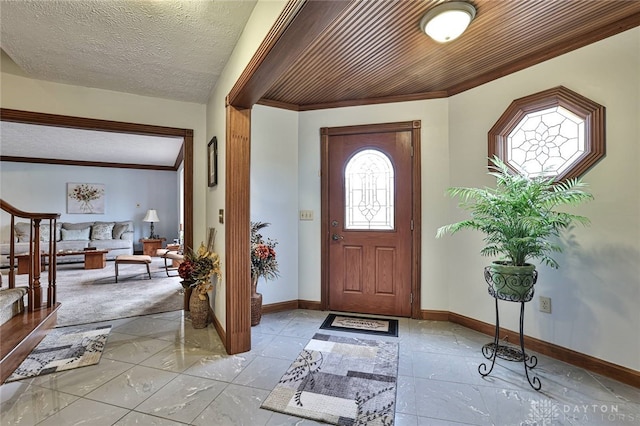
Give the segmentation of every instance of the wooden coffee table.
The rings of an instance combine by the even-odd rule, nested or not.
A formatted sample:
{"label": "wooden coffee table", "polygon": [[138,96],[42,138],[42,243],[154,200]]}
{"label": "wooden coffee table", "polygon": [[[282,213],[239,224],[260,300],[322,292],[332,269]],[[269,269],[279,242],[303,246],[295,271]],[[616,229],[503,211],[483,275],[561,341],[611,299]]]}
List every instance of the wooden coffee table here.
{"label": "wooden coffee table", "polygon": [[[71,250],[67,251],[61,251],[55,254],[58,257],[76,255],[84,255],[84,269],[101,269],[106,267],[106,255],[109,250]],[[17,274],[27,274],[29,271],[29,253],[23,253],[15,256],[18,261],[17,270]],[[44,258],[48,256],[48,253],[41,254],[42,262],[42,270],[45,270]]]}

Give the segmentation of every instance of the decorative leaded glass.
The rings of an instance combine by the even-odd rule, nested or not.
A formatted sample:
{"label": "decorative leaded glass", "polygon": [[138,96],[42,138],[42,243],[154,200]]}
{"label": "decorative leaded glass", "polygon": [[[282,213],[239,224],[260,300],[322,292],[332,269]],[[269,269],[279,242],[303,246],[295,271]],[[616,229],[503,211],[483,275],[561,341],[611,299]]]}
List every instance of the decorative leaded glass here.
{"label": "decorative leaded glass", "polygon": [[345,168],[345,228],[353,230],[394,230],[394,172],[392,164],[388,156],[379,150],[371,149],[366,149],[354,155],[348,162]]}
{"label": "decorative leaded glass", "polygon": [[488,158],[499,157],[512,171],[529,177],[542,176],[552,177],[557,181],[580,177],[605,156],[605,107],[563,86],[560,86],[514,100],[490,130],[488,134],[489,138]]}
{"label": "decorative leaded glass", "polygon": [[556,176],[563,173],[576,162],[585,151],[585,121],[561,106],[526,114],[507,137],[507,154],[509,164],[520,173],[528,177],[545,176]]}

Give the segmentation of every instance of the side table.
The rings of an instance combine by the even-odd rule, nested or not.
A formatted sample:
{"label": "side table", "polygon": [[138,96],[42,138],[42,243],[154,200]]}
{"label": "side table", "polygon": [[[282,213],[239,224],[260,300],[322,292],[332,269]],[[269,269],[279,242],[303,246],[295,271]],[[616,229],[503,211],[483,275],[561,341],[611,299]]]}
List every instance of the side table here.
{"label": "side table", "polygon": [[158,249],[162,248],[162,243],[167,239],[163,238],[149,239],[142,238],[138,241],[143,244],[143,254],[149,256],[156,257],[157,255],[156,253]]}

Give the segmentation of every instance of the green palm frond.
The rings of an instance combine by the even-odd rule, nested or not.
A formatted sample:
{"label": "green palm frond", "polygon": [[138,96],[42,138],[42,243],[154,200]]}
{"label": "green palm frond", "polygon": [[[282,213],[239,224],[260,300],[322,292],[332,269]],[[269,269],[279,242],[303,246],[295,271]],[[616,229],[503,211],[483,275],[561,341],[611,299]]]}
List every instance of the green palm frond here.
{"label": "green palm frond", "polygon": [[567,228],[574,223],[589,225],[587,217],[554,210],[560,206],[576,205],[594,198],[586,190],[587,184],[578,179],[572,179],[562,182],[557,182],[551,177],[528,178],[519,174],[512,173],[508,166],[495,156],[491,161],[489,175],[494,176],[496,180],[496,188],[478,188],[456,187],[449,188],[446,192],[449,196],[460,199],[459,207],[471,213],[472,218],[440,227],[435,234],[437,238],[466,229],[473,229],[485,234],[484,240],[487,245],[480,251],[483,256],[499,256],[515,265],[524,265],[528,260],[536,259],[556,269],[559,265],[550,255],[555,252],[562,252],[561,246],[550,241],[560,235],[560,231]]}

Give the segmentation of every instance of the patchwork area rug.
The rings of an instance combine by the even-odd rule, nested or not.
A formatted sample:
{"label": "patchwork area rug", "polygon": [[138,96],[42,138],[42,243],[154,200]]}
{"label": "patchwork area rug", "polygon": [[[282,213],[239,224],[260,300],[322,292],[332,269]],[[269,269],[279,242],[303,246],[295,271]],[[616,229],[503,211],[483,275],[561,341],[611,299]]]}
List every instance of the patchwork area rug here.
{"label": "patchwork area rug", "polygon": [[261,408],[336,425],[390,425],[394,424],[398,359],[398,343],[328,335],[317,333],[295,360],[263,403]]}
{"label": "patchwork area rug", "polygon": [[398,321],[394,319],[379,318],[375,318],[329,314],[323,323],[320,328],[323,329],[361,333],[390,336],[398,337]]}
{"label": "patchwork area rug", "polygon": [[5,382],[9,382],[96,364],[99,362],[109,334],[111,329],[111,325],[92,328],[83,327],[82,329],[75,328],[70,330],[60,329],[53,329],[47,335]]}

